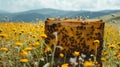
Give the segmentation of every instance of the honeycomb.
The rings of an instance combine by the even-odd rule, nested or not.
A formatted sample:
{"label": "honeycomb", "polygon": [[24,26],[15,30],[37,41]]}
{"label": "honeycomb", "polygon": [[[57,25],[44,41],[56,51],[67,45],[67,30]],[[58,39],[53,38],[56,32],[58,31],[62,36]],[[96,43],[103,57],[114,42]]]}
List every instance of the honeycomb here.
{"label": "honeycomb", "polygon": [[[59,58],[59,54],[61,53],[65,54],[67,58],[73,57],[74,50],[75,51],[76,51],[80,53],[80,54],[84,54],[86,57],[85,56],[84,60],[94,60],[94,57],[91,55],[94,55],[95,56],[98,63],[102,65],[102,64],[101,60],[100,60],[103,47],[104,28],[105,23],[101,20],[97,19],[85,19],[75,18],[77,19],[71,18],[47,18],[45,22],[45,33],[46,33],[48,37],[45,40],[46,44],[50,46],[53,49],[54,44],[56,44],[56,46],[59,46],[63,48],[63,50],[59,49],[61,48],[56,48],[55,57]],[[57,33],[56,35],[52,34],[55,32]],[[57,39],[56,41],[56,36],[57,34]]]}

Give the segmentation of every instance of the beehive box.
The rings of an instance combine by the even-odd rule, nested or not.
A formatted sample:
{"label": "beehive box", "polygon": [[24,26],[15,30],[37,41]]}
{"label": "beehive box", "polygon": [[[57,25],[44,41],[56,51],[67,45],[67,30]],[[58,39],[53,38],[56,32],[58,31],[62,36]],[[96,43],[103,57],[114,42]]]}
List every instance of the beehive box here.
{"label": "beehive box", "polygon": [[[86,60],[94,60],[93,56],[92,55],[96,56],[96,60],[97,60],[99,64],[102,64],[100,59],[101,57],[101,53],[103,48],[102,44],[103,45],[104,28],[104,22],[102,20],[94,19],[77,19],[61,18],[47,18],[47,20],[45,22],[45,33],[47,34],[48,38],[45,39],[46,44],[47,44],[52,48],[53,48],[53,44],[57,44],[55,45],[63,48],[65,49],[62,50],[58,48],[56,48],[55,57],[57,57],[58,58],[60,53],[61,53],[65,54],[67,58],[73,57],[73,54],[75,51],[80,52],[80,57],[81,55],[81,54],[87,56],[83,59]],[[52,33],[57,32],[57,40],[56,42],[56,38],[54,34]]]}

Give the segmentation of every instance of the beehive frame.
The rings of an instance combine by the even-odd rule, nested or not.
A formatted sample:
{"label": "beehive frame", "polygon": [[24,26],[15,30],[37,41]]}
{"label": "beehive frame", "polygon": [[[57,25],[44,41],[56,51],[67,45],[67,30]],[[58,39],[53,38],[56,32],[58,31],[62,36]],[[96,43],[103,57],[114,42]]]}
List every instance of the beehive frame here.
{"label": "beehive frame", "polygon": [[[89,20],[91,19],[69,19],[61,18],[57,19],[53,18],[48,18],[45,22],[45,33],[47,34],[48,38],[45,39],[46,44],[47,44],[52,48],[54,42],[58,46],[60,46],[64,48],[64,50],[59,50],[61,49],[56,48],[55,57],[60,57],[58,56],[61,52],[67,55],[67,57],[71,57],[73,56],[73,52],[76,51],[77,51],[85,55],[86,55],[85,60],[89,60],[91,58],[93,61],[94,59],[94,58],[90,56],[92,55],[96,56],[96,59],[100,65],[102,65],[101,60],[100,60],[103,47],[103,43],[104,31],[104,22],[101,20],[93,19]],[[55,32],[59,33],[57,35],[58,39],[57,44],[55,41],[55,37],[53,33]],[[95,41],[99,41],[99,43],[95,43]]]}

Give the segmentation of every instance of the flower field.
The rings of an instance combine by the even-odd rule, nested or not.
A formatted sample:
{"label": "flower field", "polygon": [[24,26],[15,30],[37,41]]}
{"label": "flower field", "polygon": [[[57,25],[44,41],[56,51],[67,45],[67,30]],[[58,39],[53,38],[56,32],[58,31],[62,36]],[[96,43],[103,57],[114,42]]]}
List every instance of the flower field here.
{"label": "flower field", "polygon": [[[46,54],[44,53],[51,51],[51,54],[53,54],[51,48],[45,44],[44,39],[45,38],[47,37],[45,33],[44,34],[45,28],[44,22],[34,23],[24,23],[26,22],[21,23],[5,22],[1,22],[0,25],[0,67],[43,67],[39,65],[44,65],[44,67],[49,67],[48,65],[53,61],[49,62],[48,62],[43,59],[47,57],[43,55]],[[101,60],[103,64],[103,67],[119,67],[120,65],[120,38],[119,23],[115,24],[116,23],[106,23],[105,26],[104,40],[102,56]],[[83,67],[99,67],[99,64],[97,62],[89,61],[84,61],[83,65],[85,66]],[[57,66],[58,67],[72,67],[68,65],[71,63],[65,63]],[[80,54],[80,53],[75,51],[73,54],[75,55],[73,56],[79,56]],[[65,55],[61,53],[58,55],[62,58],[66,56]],[[73,64],[73,67],[81,67],[80,65],[74,66]],[[74,65],[75,63],[79,64],[78,62],[72,62]],[[43,62],[43,63],[41,62],[42,60]],[[55,64],[54,61],[53,64]]]}
{"label": "flower field", "polygon": [[7,23],[0,23],[0,67],[23,67],[27,66],[28,67],[28,66],[33,67],[33,66],[35,67],[36,63],[43,57],[43,50],[44,44],[45,46],[43,39],[47,36],[44,33],[44,23],[41,23],[43,22],[37,24],[29,23],[9,23],[5,22]]}

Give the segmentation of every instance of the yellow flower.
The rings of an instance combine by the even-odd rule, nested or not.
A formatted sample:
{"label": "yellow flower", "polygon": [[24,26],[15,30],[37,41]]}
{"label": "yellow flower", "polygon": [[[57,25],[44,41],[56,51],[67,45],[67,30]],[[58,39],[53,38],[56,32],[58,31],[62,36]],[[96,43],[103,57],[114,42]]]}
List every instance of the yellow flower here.
{"label": "yellow flower", "polygon": [[7,41],[9,41],[9,38],[7,37],[4,39]]}
{"label": "yellow flower", "polygon": [[23,33],[19,32],[19,36],[20,35]]}
{"label": "yellow flower", "polygon": [[97,65],[99,63],[96,61],[93,63]]}
{"label": "yellow flower", "polygon": [[5,34],[0,34],[0,37],[5,38],[3,37],[7,37],[7,35]]}
{"label": "yellow flower", "polygon": [[28,59],[20,59],[20,63],[21,62],[25,63],[28,62]]}
{"label": "yellow flower", "polygon": [[13,31],[16,31],[18,29],[14,28],[13,27]]}
{"label": "yellow flower", "polygon": [[78,51],[74,51],[73,55],[75,56],[79,56],[80,53]]}
{"label": "yellow flower", "polygon": [[32,35],[32,38],[36,38],[36,35]]}
{"label": "yellow flower", "polygon": [[25,51],[23,51],[19,54],[22,56],[27,56],[29,54]]}
{"label": "yellow flower", "polygon": [[67,63],[63,64],[62,63],[61,67],[69,67],[69,64]]}
{"label": "yellow flower", "polygon": [[60,65],[57,65],[57,67],[60,67]]}
{"label": "yellow flower", "polygon": [[16,42],[15,45],[17,46],[21,46],[24,45],[20,42]]}
{"label": "yellow flower", "polygon": [[120,42],[118,42],[117,45],[120,46]]}
{"label": "yellow flower", "polygon": [[119,54],[115,57],[120,58],[120,54]]}
{"label": "yellow flower", "polygon": [[119,52],[114,52],[114,56],[116,56],[120,54]]}
{"label": "yellow flower", "polygon": [[1,48],[0,50],[4,51],[8,51],[8,48]]}
{"label": "yellow flower", "polygon": [[93,67],[93,62],[91,61],[85,61],[84,66],[85,67]]}
{"label": "yellow flower", "polygon": [[26,31],[22,30],[21,29],[21,33],[24,33]]}
{"label": "yellow flower", "polygon": [[120,51],[120,47],[118,47],[119,52]]}
{"label": "yellow flower", "polygon": [[40,23],[40,27],[43,28],[44,28],[45,24],[43,21],[41,22]]}
{"label": "yellow flower", "polygon": [[4,30],[0,29],[0,33]]}
{"label": "yellow flower", "polygon": [[35,47],[41,44],[38,42],[34,42],[36,43],[30,44],[32,47]]}
{"label": "yellow flower", "polygon": [[31,51],[33,49],[31,47],[27,47],[23,50],[27,51]]}
{"label": "yellow flower", "polygon": [[107,60],[105,58],[101,58],[101,62],[102,60],[103,62]]}
{"label": "yellow flower", "polygon": [[40,43],[38,42],[33,43],[36,45],[40,45]]}
{"label": "yellow flower", "polygon": [[48,45],[45,49],[45,52],[49,52],[51,49]]}
{"label": "yellow flower", "polygon": [[47,38],[47,36],[48,35],[44,34],[39,35],[43,38]]}
{"label": "yellow flower", "polygon": [[114,49],[112,48],[116,48],[116,45],[109,45],[108,47]]}
{"label": "yellow flower", "polygon": [[62,58],[65,56],[63,55],[65,54],[61,53],[58,55]]}
{"label": "yellow flower", "polygon": [[95,45],[96,44],[99,44],[101,42],[98,40],[94,40]]}
{"label": "yellow flower", "polygon": [[109,46],[110,44],[111,43],[107,43],[106,46]]}
{"label": "yellow flower", "polygon": [[110,53],[106,52],[101,53],[104,55],[108,55]]}

